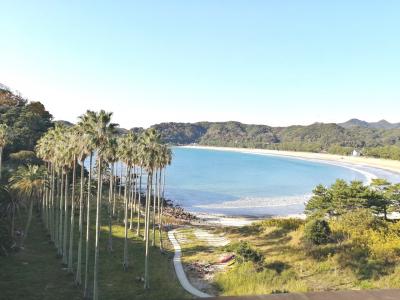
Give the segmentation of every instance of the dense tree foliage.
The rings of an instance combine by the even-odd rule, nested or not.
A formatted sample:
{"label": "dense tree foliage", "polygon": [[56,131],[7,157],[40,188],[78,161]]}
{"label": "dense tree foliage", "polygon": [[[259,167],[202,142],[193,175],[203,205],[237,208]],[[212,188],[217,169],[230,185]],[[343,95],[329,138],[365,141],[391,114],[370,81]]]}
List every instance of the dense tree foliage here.
{"label": "dense tree foliage", "polygon": [[308,241],[316,245],[320,245],[328,243],[330,240],[331,230],[327,221],[323,219],[313,219],[306,223],[304,231],[304,238]]}
{"label": "dense tree foliage", "polygon": [[400,198],[400,184],[392,184],[382,179],[373,179],[372,183],[368,187],[359,181],[353,181],[348,183],[343,180],[338,180],[329,187],[318,185],[313,191],[313,197],[306,203],[305,211],[308,216],[331,217],[336,217],[347,213],[350,211],[355,211],[361,209],[367,209],[386,220],[388,212],[400,212],[399,208]]}
{"label": "dense tree foliage", "polygon": [[[188,123],[163,123],[152,126],[160,132],[162,140],[167,143],[181,145],[197,143],[202,145],[253,148],[261,148],[279,150],[316,152],[325,152],[342,155],[350,155],[354,149],[361,150],[362,155],[392,159],[400,159],[400,129],[393,124],[393,126],[349,126],[343,127],[337,124],[331,124],[317,123],[307,126],[272,127],[264,125],[250,125],[232,121],[230,122],[210,122]],[[134,132],[141,132],[141,128],[134,128]]]}
{"label": "dense tree foliage", "polygon": [[8,90],[0,89],[0,124],[7,124],[10,133],[8,142],[5,148],[5,157],[10,153],[17,152],[21,150],[34,150],[37,140],[52,126],[52,116],[40,102],[29,102],[20,96],[15,94]]}

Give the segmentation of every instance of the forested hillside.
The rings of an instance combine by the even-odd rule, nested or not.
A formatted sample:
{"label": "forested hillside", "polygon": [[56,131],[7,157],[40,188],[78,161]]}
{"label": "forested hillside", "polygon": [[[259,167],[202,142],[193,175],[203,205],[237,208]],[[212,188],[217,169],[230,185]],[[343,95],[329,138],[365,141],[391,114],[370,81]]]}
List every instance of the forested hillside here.
{"label": "forested hillside", "polygon": [[33,150],[37,141],[49,128],[53,126],[52,120],[52,116],[45,108],[41,102],[29,102],[24,98],[9,90],[5,86],[0,86],[0,124],[6,124],[12,134],[8,135],[8,141],[4,150],[4,154],[7,158],[9,153],[14,153],[23,150]]}
{"label": "forested hillside", "polygon": [[[239,122],[212,122],[180,123],[174,122],[157,124],[152,126],[160,132],[162,140],[167,143],[177,145],[198,144],[202,145],[257,148],[298,151],[325,152],[344,155],[348,155],[355,149],[360,150],[362,155],[394,159],[400,159],[400,123],[390,123],[384,120],[370,123],[356,119],[352,119],[344,123],[316,123],[306,126],[273,127],[265,125],[244,124]],[[52,116],[40,102],[30,102],[4,87],[0,87],[0,124],[4,123],[9,126],[12,133],[11,139],[5,149],[5,155],[22,150],[32,150],[38,138],[52,126]],[[138,127],[130,129],[136,133],[140,133],[145,129]],[[66,121],[56,121],[68,126],[74,125]],[[120,128],[117,133],[124,134],[127,130]]]}
{"label": "forested hillside", "polygon": [[365,155],[395,159],[400,159],[400,129],[394,124],[384,121],[374,123],[360,122],[353,126],[348,125],[351,120],[344,126],[332,123],[316,123],[306,126],[272,127],[264,125],[251,125],[238,122],[210,122],[188,123],[163,123],[151,126],[159,130],[165,142],[178,145],[195,144],[214,146],[247,147],[299,151],[326,152],[345,155],[351,153],[354,149],[358,149]]}

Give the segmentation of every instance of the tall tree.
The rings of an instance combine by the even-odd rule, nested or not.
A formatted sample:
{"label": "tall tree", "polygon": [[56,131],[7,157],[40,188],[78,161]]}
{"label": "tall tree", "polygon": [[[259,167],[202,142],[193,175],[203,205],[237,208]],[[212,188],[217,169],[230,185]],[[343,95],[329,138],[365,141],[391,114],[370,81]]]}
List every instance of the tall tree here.
{"label": "tall tree", "polygon": [[110,171],[109,176],[109,185],[108,218],[109,231],[108,246],[108,251],[113,251],[112,236],[112,213],[113,209],[114,179],[114,164],[117,159],[117,149],[118,145],[115,137],[110,137],[107,146],[105,147],[104,156],[105,161],[109,166]]}
{"label": "tall tree", "polygon": [[89,140],[82,127],[78,126],[77,129],[78,142],[77,144],[78,160],[80,167],[80,185],[79,208],[79,232],[78,249],[77,268],[75,282],[79,287],[82,283],[82,254],[83,232],[83,214],[84,214],[83,210],[84,198],[85,185],[84,168],[85,170],[84,163],[86,158],[91,152],[90,140]]}
{"label": "tall tree", "polygon": [[86,213],[86,227],[85,250],[85,266],[84,293],[84,297],[88,297],[89,291],[89,262],[90,240],[90,222],[91,200],[92,186],[93,160],[93,153],[95,149],[95,139],[93,129],[93,124],[96,118],[96,114],[92,111],[87,111],[85,114],[79,117],[80,120],[78,124],[83,135],[88,143],[89,149],[89,171],[87,183],[87,190]]}
{"label": "tall tree", "polygon": [[102,192],[103,169],[104,157],[109,140],[112,136],[117,125],[118,124],[111,123],[111,118],[112,114],[102,110],[98,112],[88,111],[86,112],[89,117],[88,130],[93,138],[93,143],[96,150],[97,162],[97,188],[96,211],[95,255],[94,257],[93,292],[93,299],[98,300],[98,276],[99,254],[100,219]]}
{"label": "tall tree", "polygon": [[150,218],[150,208],[152,192],[152,186],[154,171],[155,171],[157,152],[157,146],[159,142],[160,137],[154,128],[152,128],[145,131],[143,135],[143,151],[141,152],[143,156],[143,165],[146,170],[147,174],[147,189],[145,219],[145,265],[144,288],[148,290],[149,286],[149,240]]}
{"label": "tall tree", "polygon": [[126,171],[124,191],[124,207],[125,205],[124,214],[124,246],[123,267],[125,271],[129,266],[128,258],[128,199],[131,177],[131,172],[135,159],[135,153],[137,145],[136,146],[137,139],[136,135],[129,131],[124,137],[120,139],[118,151],[118,155],[120,159],[124,163],[126,167]]}

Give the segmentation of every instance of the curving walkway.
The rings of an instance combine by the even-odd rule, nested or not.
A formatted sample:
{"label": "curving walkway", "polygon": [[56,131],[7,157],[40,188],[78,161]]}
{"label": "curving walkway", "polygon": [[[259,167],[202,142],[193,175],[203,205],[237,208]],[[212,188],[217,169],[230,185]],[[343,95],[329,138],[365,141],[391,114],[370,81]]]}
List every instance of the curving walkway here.
{"label": "curving walkway", "polygon": [[172,230],[168,232],[169,241],[170,240],[174,248],[175,253],[173,261],[176,274],[180,283],[185,290],[191,294],[197,297],[201,298],[205,298],[212,297],[212,296],[199,290],[192,286],[187,277],[184,271],[182,264],[181,258],[182,254],[181,252],[181,248],[178,242],[175,237],[175,230]]}

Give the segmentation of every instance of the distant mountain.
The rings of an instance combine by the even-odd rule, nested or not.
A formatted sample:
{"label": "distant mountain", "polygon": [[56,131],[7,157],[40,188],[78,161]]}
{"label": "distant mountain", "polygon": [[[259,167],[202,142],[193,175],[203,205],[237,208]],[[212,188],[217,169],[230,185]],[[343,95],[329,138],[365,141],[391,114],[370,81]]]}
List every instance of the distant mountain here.
{"label": "distant mountain", "polygon": [[9,87],[1,83],[0,84],[0,90],[11,91]]}
{"label": "distant mountain", "polygon": [[[207,122],[187,123],[171,122],[152,125],[160,134],[163,142],[174,145],[182,145],[195,144],[213,146],[240,147],[249,148],[262,148],[280,150],[316,152],[327,152],[341,154],[349,154],[355,149],[362,149],[389,146],[400,147],[400,125],[390,123],[384,120],[377,122],[368,122],[356,119],[352,119],[344,123],[315,123],[307,126],[299,125],[284,127],[273,127],[266,125],[244,124],[236,121],[220,122]],[[145,129],[141,127],[135,127],[128,130],[138,134],[142,133]],[[128,129],[118,128],[116,133],[123,134],[127,133]],[[65,121],[56,121],[70,127],[72,123]]]}
{"label": "distant mountain", "polygon": [[[348,126],[343,126],[333,123],[316,123],[306,126],[273,127],[265,125],[244,124],[239,122],[210,122],[188,123],[161,123],[152,126],[160,132],[162,140],[168,143],[177,145],[194,144],[216,146],[260,148],[283,150],[303,151],[316,152],[327,152],[341,154],[349,154],[355,149],[363,149],[371,147],[394,146],[400,147],[400,128],[385,129],[387,126],[382,122],[378,122],[372,125],[358,120],[350,122],[358,125]],[[378,126],[383,128],[375,128],[372,126]]]}
{"label": "distant mountain", "polygon": [[391,129],[400,128],[400,123],[391,123],[385,120],[381,120],[377,122],[367,122],[362,120],[356,119],[351,119],[346,122],[337,124],[345,128],[360,127],[368,128],[381,129]]}
{"label": "distant mountain", "polygon": [[74,126],[74,124],[68,121],[64,120],[57,120],[53,122],[58,125],[62,125],[66,127],[70,127]]}

